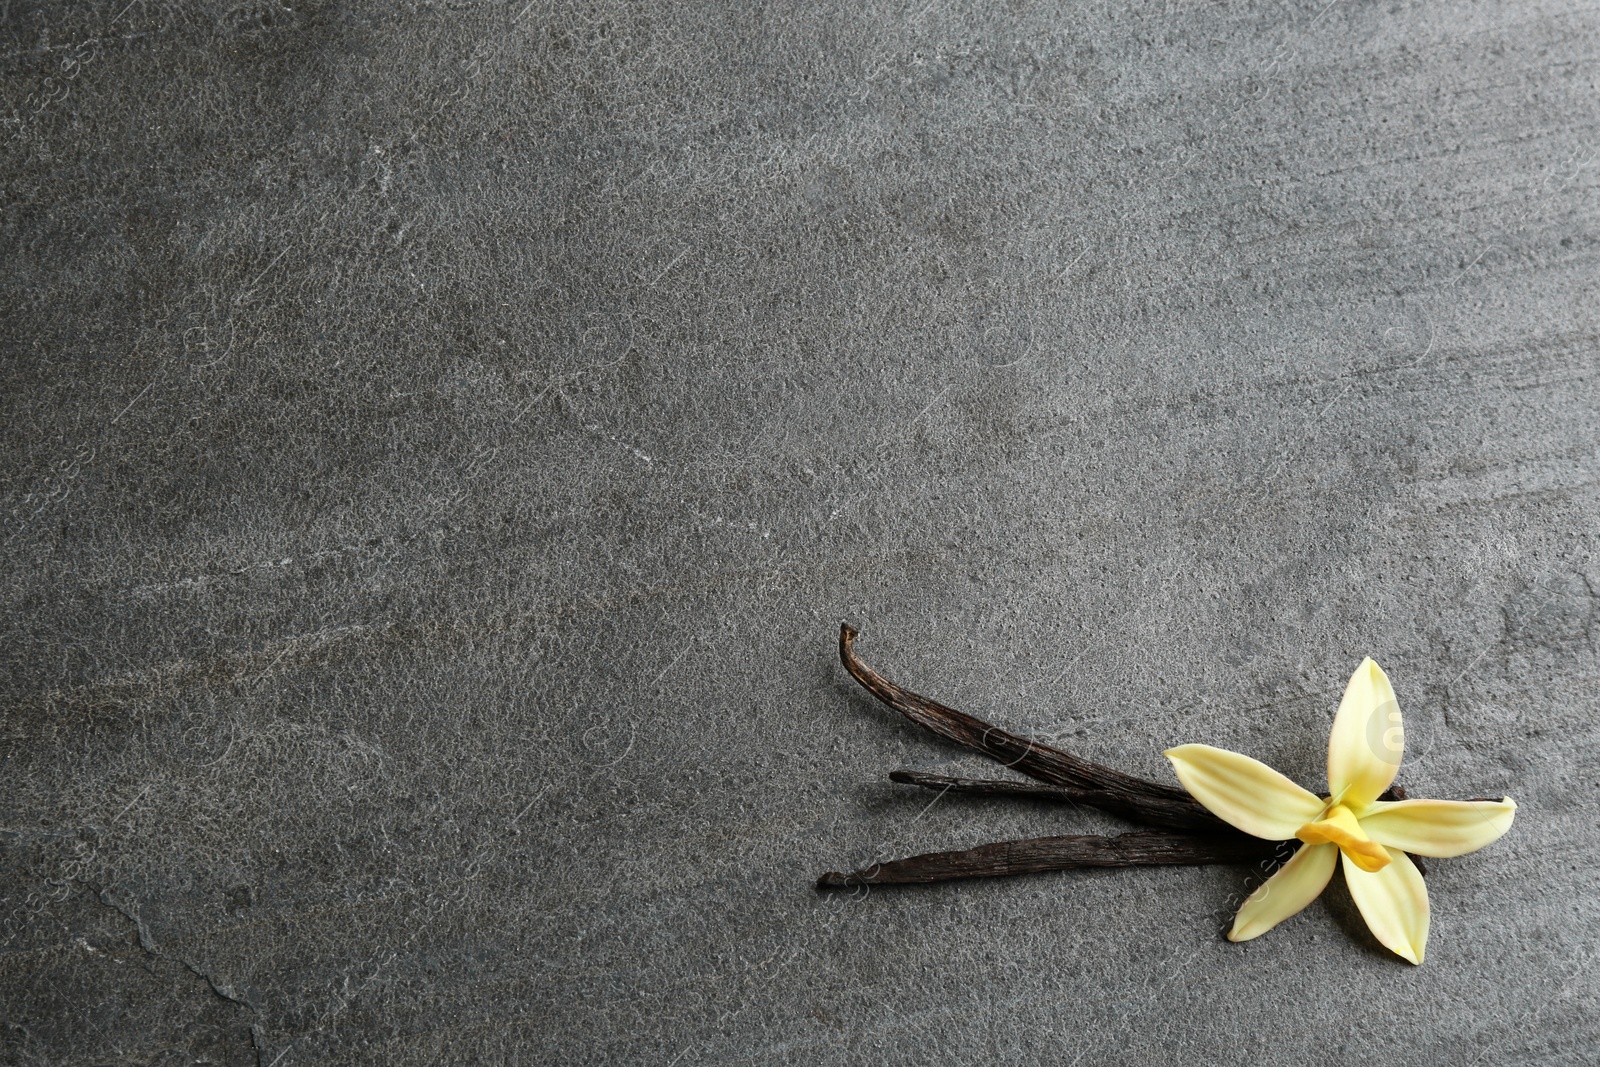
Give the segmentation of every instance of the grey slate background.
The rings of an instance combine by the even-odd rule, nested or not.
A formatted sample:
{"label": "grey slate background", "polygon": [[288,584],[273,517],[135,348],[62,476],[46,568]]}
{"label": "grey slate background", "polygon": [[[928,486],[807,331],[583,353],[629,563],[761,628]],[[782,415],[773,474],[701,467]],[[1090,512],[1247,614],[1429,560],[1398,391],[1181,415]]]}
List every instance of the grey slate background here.
{"label": "grey slate background", "polygon": [[[3,6],[3,195],[3,762],[0,766],[0,1007],[7,1064],[653,1063],[1584,1063],[1597,1039],[1597,480],[1600,476],[1600,15],[1591,3],[763,4],[116,2]],[[1081,872],[829,898],[810,889],[818,872],[921,850],[1118,826],[1079,812],[914,794],[883,779],[890,768],[990,769],[915,732],[857,692],[834,661],[839,620],[859,623],[866,658],[913,688],[1119,767],[1170,781],[1160,749],[1194,740],[1244,750],[1315,786],[1342,682],[1369,652],[1391,671],[1411,730],[1402,779],[1419,796],[1515,795],[1516,829],[1483,853],[1430,864],[1434,937],[1420,970],[1379,951],[1338,883],[1302,916],[1247,947],[1220,938],[1246,875],[1224,869]]]}

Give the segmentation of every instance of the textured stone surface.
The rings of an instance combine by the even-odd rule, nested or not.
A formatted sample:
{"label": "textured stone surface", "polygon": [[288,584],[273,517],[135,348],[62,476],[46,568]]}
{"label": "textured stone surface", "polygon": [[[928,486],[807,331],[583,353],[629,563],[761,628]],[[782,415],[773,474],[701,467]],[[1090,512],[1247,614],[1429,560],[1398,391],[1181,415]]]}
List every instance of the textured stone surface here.
{"label": "textured stone surface", "polygon": [[[3,289],[0,821],[0,1059],[24,1064],[640,1063],[1581,1063],[1597,1039],[1597,481],[1600,477],[1600,16],[1587,0],[1516,4],[790,4],[114,2],[4,5],[0,255]],[[1412,731],[1402,778],[1418,795],[1515,795],[1517,828],[1487,851],[1430,865],[1434,937],[1420,970],[1380,952],[1341,889],[1247,947],[1219,937],[1246,876],[1223,869],[1084,872],[833,897],[811,891],[816,873],[919,850],[1115,824],[1050,808],[930,797],[885,782],[888,769],[983,770],[871,705],[834,662],[838,621],[861,624],[866,658],[913,688],[1131,771],[1170,780],[1160,749],[1191,740],[1241,749],[1316,784],[1336,695],[1363,653],[1390,668]]]}

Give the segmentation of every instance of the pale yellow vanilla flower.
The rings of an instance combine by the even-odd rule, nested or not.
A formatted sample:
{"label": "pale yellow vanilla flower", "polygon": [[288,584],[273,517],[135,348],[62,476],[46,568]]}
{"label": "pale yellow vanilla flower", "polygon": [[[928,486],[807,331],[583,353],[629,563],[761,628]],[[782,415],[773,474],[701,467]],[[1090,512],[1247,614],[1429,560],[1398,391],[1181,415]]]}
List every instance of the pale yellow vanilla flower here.
{"label": "pale yellow vanilla flower", "polygon": [[1383,945],[1415,965],[1423,961],[1429,922],[1429,902],[1423,879],[1407,853],[1440,858],[1466,854],[1495,841],[1510,828],[1517,805],[1508,797],[1499,801],[1377,800],[1395,778],[1404,747],[1402,719],[1390,682],[1379,666],[1368,657],[1351,677],[1336,715],[1329,743],[1328,796],[1319,798],[1262,763],[1238,753],[1194,743],[1166,751],[1187,791],[1215,815],[1246,833],[1270,840],[1298,839],[1305,844],[1242,904],[1228,937],[1233,941],[1254,939],[1300,911],[1323,891],[1341,857],[1348,888],[1371,931]]}

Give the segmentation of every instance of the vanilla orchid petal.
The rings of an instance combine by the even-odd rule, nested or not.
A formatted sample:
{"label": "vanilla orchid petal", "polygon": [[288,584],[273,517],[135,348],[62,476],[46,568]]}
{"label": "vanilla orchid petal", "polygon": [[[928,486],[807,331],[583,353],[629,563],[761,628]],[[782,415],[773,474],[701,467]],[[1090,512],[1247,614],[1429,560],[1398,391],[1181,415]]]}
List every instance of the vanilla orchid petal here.
{"label": "vanilla orchid petal", "polygon": [[1323,891],[1333,874],[1338,849],[1330,844],[1303,845],[1278,871],[1248,897],[1237,913],[1233,927],[1227,936],[1231,942],[1245,941],[1260,936],[1303,909]]}
{"label": "vanilla orchid petal", "polygon": [[1474,851],[1496,840],[1510,828],[1517,808],[1509,796],[1499,801],[1453,801],[1422,799],[1370,804],[1360,817],[1360,827],[1370,839],[1393,849],[1430,857],[1454,857]]}
{"label": "vanilla orchid petal", "polygon": [[1291,840],[1301,826],[1318,818],[1325,802],[1266,765],[1242,754],[1201,744],[1189,744],[1166,750],[1165,755],[1171,760],[1181,784],[1201,804],[1224,821],[1246,833],[1270,840]]}
{"label": "vanilla orchid petal", "polygon": [[1423,962],[1429,923],[1429,903],[1425,883],[1412,860],[1401,850],[1389,849],[1390,863],[1375,872],[1364,871],[1346,855],[1343,859],[1343,868],[1350,893],[1372,933],[1387,948],[1414,964]]}
{"label": "vanilla orchid petal", "polygon": [[1372,659],[1366,658],[1350,678],[1335,718],[1329,744],[1328,775],[1330,790],[1336,800],[1357,809],[1374,801],[1393,781],[1403,754],[1404,740],[1402,717],[1389,678]]}

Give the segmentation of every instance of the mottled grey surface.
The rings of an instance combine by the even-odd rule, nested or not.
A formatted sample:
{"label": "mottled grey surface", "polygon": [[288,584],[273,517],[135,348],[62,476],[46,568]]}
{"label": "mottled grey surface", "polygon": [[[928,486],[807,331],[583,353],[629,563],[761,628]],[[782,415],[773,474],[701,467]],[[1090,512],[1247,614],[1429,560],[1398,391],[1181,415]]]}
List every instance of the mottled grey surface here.
{"label": "mottled grey surface", "polygon": [[[16,1064],[1183,1063],[1579,1064],[1600,1038],[1597,761],[1600,585],[1600,13],[1589,0],[1501,4],[833,4],[118,0],[4,5],[0,170],[3,359],[0,745],[0,1060]],[[817,872],[913,851],[1118,824],[1062,809],[921,795],[883,780],[890,768],[986,770],[872,705],[835,663],[839,621],[861,624],[864,656],[913,688],[1126,769],[1171,781],[1160,750],[1193,740],[1244,750],[1316,785],[1337,694],[1364,653],[1390,668],[1412,731],[1402,780],[1421,796],[1515,795],[1516,829],[1480,854],[1430,864],[1434,936],[1421,969],[1378,950],[1342,889],[1248,947],[1219,937],[1247,876],[1230,869],[1081,872],[829,898],[811,891]]]}

